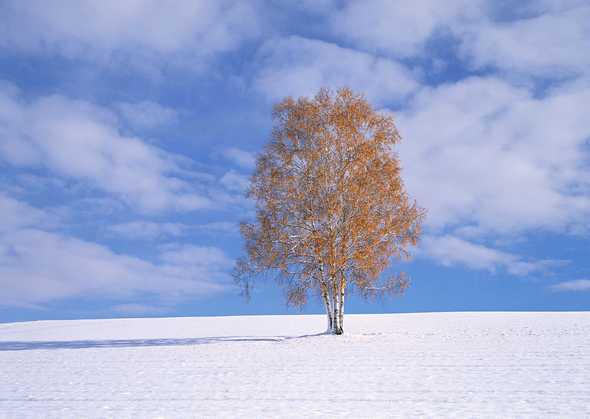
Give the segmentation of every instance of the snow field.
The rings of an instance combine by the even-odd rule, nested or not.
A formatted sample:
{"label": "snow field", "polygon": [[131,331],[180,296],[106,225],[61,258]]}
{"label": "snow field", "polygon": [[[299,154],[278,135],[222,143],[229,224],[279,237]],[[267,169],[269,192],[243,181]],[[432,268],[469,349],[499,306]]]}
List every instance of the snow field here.
{"label": "snow field", "polygon": [[345,316],[345,336],[318,335],[325,327],[325,316],[261,316],[57,321],[0,324],[0,418],[86,418],[287,417],[590,417],[590,312],[571,313],[440,313]]}

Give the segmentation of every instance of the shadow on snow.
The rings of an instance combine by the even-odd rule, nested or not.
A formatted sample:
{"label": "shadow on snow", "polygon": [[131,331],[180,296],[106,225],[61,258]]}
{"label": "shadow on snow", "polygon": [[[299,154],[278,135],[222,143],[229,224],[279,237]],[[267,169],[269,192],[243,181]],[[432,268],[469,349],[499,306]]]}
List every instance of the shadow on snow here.
{"label": "shadow on snow", "polygon": [[325,335],[325,333],[320,333],[311,335],[293,336],[257,337],[242,337],[236,336],[169,339],[131,339],[109,340],[83,340],[61,341],[0,341],[0,351],[15,351],[32,350],[55,349],[74,349],[97,348],[118,348],[141,347],[164,346],[179,346],[196,345],[225,342],[280,342],[292,339],[304,338]]}

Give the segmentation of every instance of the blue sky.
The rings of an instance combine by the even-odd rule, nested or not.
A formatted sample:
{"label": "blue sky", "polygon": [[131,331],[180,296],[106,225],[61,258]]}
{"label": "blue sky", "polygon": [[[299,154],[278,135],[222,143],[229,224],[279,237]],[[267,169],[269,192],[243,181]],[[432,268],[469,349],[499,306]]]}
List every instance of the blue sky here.
{"label": "blue sky", "polygon": [[[286,96],[312,95],[321,87],[348,86],[362,93],[382,112],[392,112],[404,139],[399,148],[407,190],[429,212],[422,241],[410,263],[392,262],[391,270],[409,272],[413,284],[404,296],[370,303],[351,297],[348,312],[487,310],[590,310],[590,266],[588,255],[590,204],[589,148],[590,132],[590,6],[587,1],[534,1],[436,0],[347,2],[341,1],[62,1],[6,1],[0,7],[0,321],[60,318],[291,313],[274,283],[260,284],[249,303],[240,298],[229,273],[241,250],[238,222],[252,217],[254,207],[243,195],[257,154],[270,137],[272,104]],[[302,312],[322,312],[321,304],[314,300]]]}

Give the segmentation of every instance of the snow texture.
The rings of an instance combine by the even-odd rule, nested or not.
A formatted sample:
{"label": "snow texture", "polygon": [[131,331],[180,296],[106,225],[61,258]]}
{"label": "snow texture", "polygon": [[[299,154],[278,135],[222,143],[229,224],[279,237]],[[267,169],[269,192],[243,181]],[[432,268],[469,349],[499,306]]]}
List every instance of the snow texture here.
{"label": "snow texture", "polygon": [[345,319],[346,335],[332,336],[317,334],[325,328],[325,316],[262,316],[53,321],[0,324],[0,418],[253,417],[564,417],[590,417],[590,312],[572,313],[454,313],[374,315],[348,315]]}

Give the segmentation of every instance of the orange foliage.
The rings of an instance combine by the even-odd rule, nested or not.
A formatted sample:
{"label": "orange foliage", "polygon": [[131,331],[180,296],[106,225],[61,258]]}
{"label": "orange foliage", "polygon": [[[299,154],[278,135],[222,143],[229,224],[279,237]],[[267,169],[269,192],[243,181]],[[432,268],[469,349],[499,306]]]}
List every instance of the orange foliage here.
{"label": "orange foliage", "polygon": [[273,116],[275,123],[271,140],[259,157],[248,195],[256,202],[257,215],[255,223],[243,223],[241,229],[246,245],[247,256],[239,260],[236,266],[236,278],[248,293],[252,279],[262,272],[275,272],[286,293],[288,304],[305,305],[310,292],[316,290],[322,296],[328,316],[330,332],[341,334],[346,290],[356,290],[364,296],[403,291],[408,283],[403,274],[390,280],[380,281],[380,274],[388,265],[392,257],[405,258],[409,256],[408,249],[417,243],[424,211],[408,198],[400,174],[400,163],[393,149],[400,138],[392,117],[375,112],[364,98],[345,88],[334,93],[324,88],[313,98],[286,99],[275,106]]}

